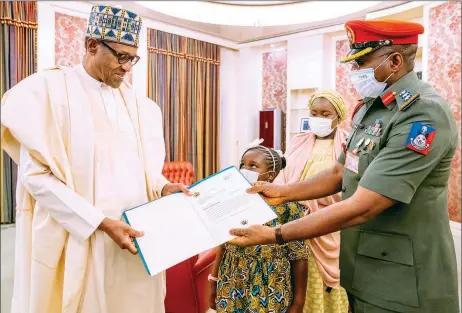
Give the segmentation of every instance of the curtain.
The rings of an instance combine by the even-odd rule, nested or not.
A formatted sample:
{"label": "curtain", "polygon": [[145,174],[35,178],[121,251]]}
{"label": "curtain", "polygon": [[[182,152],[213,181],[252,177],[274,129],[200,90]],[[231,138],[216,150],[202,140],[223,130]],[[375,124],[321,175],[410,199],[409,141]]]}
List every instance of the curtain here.
{"label": "curtain", "polygon": [[148,28],[148,96],[159,105],[162,111],[164,132],[166,144],[166,161],[188,161],[192,163],[198,180],[215,173],[219,167],[219,82],[220,48],[216,45],[193,39]]}
{"label": "curtain", "polygon": [[[1,1],[0,6],[0,95],[2,98],[4,93],[20,81],[35,72],[37,68],[37,20],[36,1]],[[15,192],[17,172],[17,167],[8,155],[2,150],[0,153],[1,168],[2,172],[0,176],[2,198],[0,203],[1,207],[1,223],[13,223],[15,219]]]}

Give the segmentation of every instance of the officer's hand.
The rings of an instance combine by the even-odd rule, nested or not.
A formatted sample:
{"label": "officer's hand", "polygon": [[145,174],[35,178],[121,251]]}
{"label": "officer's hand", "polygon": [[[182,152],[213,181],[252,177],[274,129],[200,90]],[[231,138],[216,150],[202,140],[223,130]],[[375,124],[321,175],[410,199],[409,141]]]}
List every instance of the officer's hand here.
{"label": "officer's hand", "polygon": [[274,206],[287,202],[285,198],[286,189],[286,185],[281,185],[264,182],[258,181],[253,184],[251,188],[247,189],[247,192],[251,194],[260,193],[265,199],[265,200],[269,205]]}
{"label": "officer's hand", "polygon": [[129,250],[133,254],[137,254],[137,249],[133,242],[133,238],[143,237],[144,233],[136,230],[131,227],[127,224],[121,221],[108,218],[105,218],[98,228],[106,233],[121,249],[125,249]]}
{"label": "officer's hand", "polygon": [[275,229],[267,226],[258,225],[254,225],[247,228],[231,229],[230,234],[237,237],[228,242],[231,244],[244,247],[253,246],[261,244],[270,244],[276,242],[275,235]]}

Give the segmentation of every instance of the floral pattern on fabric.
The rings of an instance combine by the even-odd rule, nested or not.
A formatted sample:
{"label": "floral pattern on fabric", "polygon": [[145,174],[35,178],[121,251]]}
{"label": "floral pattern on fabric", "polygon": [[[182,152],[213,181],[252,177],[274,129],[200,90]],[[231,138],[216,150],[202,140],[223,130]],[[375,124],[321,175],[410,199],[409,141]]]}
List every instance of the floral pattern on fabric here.
{"label": "floral pattern on fabric", "polygon": [[263,53],[262,60],[263,64],[262,99],[262,109],[281,109],[282,112],[286,113],[287,91],[287,50],[277,51]]}
{"label": "floral pattern on fabric", "polygon": [[[291,270],[290,261],[303,260],[308,258],[309,250],[303,241],[294,241],[281,246],[272,244],[268,245],[260,245],[246,248],[225,244],[225,251],[220,266],[217,288],[217,294],[216,305],[218,313],[284,313],[292,302],[293,294],[291,279]],[[304,208],[296,202],[272,207],[278,217],[265,225],[273,227],[284,224],[304,216]]]}
{"label": "floral pattern on fabric", "polygon": [[[461,11],[462,5],[460,1],[446,1],[437,6],[430,9],[429,25],[426,31],[428,35],[428,83],[433,86],[435,90],[451,106],[459,130],[461,126],[461,80],[462,76],[461,71],[461,37],[462,29],[461,22],[462,18]],[[452,162],[451,174],[449,179],[448,192],[448,204],[449,216],[452,221],[462,223],[461,200],[461,147],[459,144]]]}

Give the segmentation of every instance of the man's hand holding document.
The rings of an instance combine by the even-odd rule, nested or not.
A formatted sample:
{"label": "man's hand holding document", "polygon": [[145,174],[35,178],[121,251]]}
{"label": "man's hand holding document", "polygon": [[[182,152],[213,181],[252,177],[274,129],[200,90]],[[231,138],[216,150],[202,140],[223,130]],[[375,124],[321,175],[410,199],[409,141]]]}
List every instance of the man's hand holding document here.
{"label": "man's hand holding document", "polygon": [[251,186],[246,178],[234,167],[230,167],[193,185],[189,188],[193,195],[189,196],[182,193],[173,194],[126,211],[124,217],[128,224],[134,228],[144,232],[144,236],[134,239],[140,255],[149,274],[153,276],[203,251],[210,249],[226,242],[233,238],[229,233],[229,229],[250,225],[263,224],[277,217],[269,205],[257,194],[248,194],[245,190]]}

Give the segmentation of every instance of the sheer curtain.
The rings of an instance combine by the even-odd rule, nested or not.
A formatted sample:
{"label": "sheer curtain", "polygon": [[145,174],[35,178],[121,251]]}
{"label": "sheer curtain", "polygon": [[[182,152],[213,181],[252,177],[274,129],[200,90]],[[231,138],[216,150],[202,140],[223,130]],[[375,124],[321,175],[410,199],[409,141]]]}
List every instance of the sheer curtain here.
{"label": "sheer curtain", "polygon": [[167,161],[188,161],[193,164],[197,179],[201,179],[216,172],[219,167],[219,97],[220,47],[216,45],[197,40],[152,29],[148,29],[148,96],[160,106],[163,116]]}

